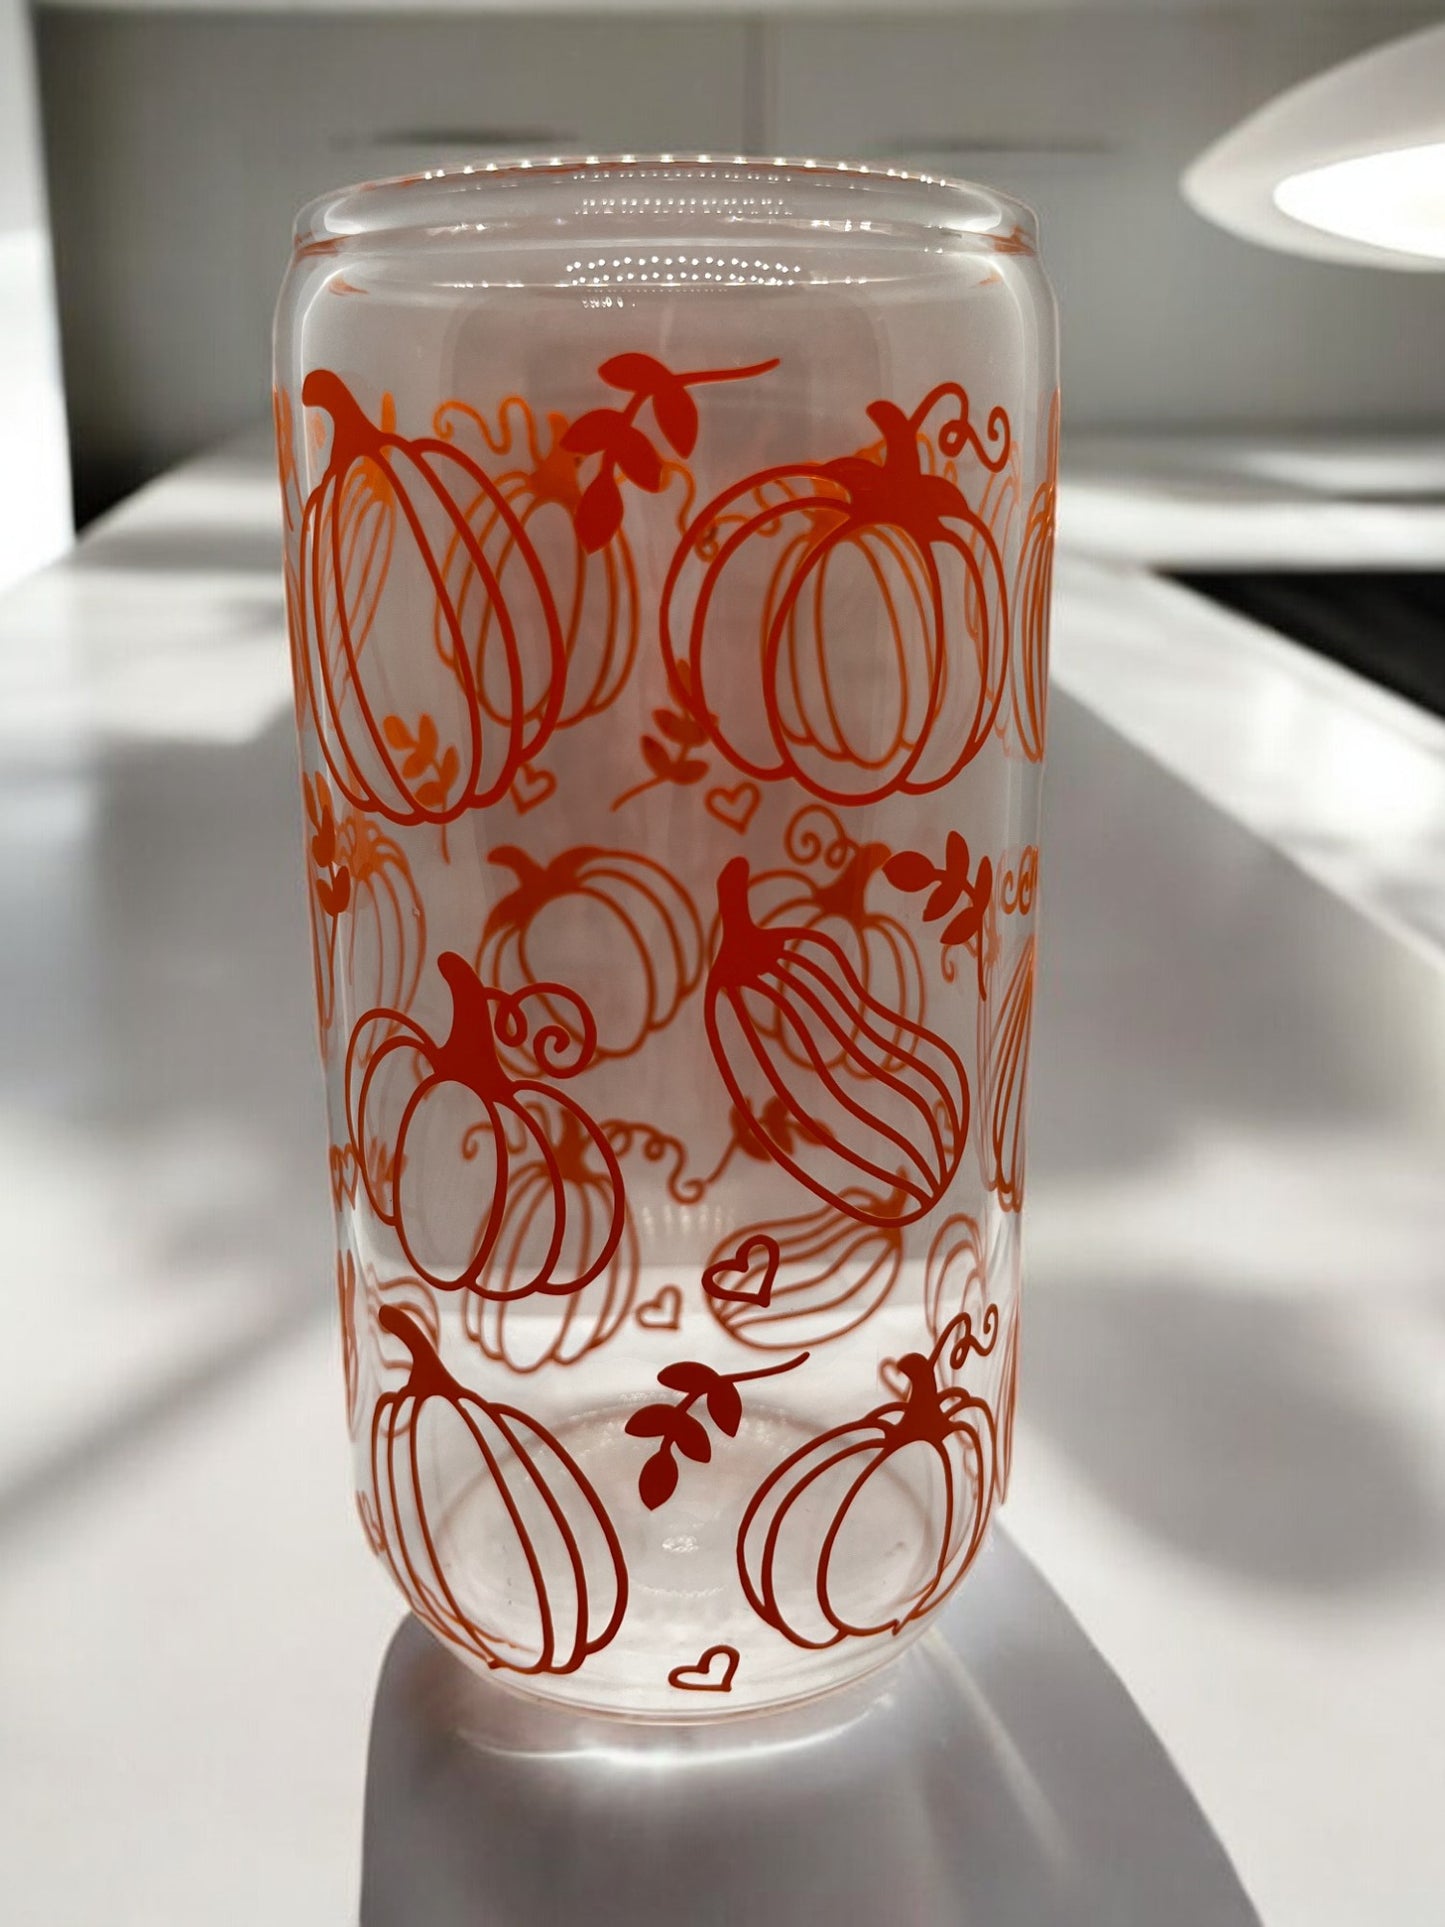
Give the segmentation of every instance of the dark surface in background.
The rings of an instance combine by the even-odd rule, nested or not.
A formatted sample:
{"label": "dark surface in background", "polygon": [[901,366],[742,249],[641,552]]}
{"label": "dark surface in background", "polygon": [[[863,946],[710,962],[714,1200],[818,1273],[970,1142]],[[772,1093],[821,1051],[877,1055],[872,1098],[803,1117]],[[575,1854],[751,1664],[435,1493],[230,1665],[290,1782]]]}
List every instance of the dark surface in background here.
{"label": "dark surface in background", "polygon": [[1445,716],[1445,573],[1433,571],[1342,571],[1176,572],[1173,579],[1237,612],[1278,631],[1441,716]]}
{"label": "dark surface in background", "polygon": [[494,12],[340,3],[347,11],[219,6],[46,4],[33,8],[76,502],[80,522],[138,483],[268,414],[270,320],[296,207],[337,184],[487,153],[640,151],[850,154],[990,179],[1037,207],[1062,313],[1063,390],[1068,431],[1419,431],[1445,422],[1437,288],[1426,275],[1365,273],[1253,248],[1200,220],[1178,193],[1179,172],[1228,127],[1283,89],[1383,39],[1439,20],[1424,0],[1287,0],[1205,8],[1102,1],[1065,7],[874,7],[872,16],[759,4],[717,17],[684,4],[559,15],[512,0]]}

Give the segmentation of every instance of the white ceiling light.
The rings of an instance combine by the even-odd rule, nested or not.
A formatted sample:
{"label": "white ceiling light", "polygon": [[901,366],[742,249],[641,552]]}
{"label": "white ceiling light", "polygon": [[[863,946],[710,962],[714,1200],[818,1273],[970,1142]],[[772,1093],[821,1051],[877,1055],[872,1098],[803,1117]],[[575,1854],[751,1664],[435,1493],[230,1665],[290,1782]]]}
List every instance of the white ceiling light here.
{"label": "white ceiling light", "polygon": [[1197,211],[1241,237],[1286,251],[1339,261],[1420,271],[1445,269],[1445,26],[1436,26],[1376,49],[1291,89],[1262,108],[1206,151],[1183,176],[1182,192]]}

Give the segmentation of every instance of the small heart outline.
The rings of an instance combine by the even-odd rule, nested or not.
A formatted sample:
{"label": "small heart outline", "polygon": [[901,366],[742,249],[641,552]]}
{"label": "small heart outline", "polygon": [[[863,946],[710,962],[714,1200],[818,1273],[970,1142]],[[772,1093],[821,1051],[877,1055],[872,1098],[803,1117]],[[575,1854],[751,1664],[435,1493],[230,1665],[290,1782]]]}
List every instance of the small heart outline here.
{"label": "small heart outline", "polygon": [[546,769],[535,769],[524,763],[518,769],[511,786],[511,797],[519,815],[525,815],[549,799],[556,792],[558,779],[553,771]]}
{"label": "small heart outline", "polygon": [[[740,1663],[740,1654],[734,1646],[718,1643],[706,1649],[696,1662],[676,1666],[668,1673],[668,1685],[679,1690],[725,1693],[730,1691]],[[725,1662],[720,1678],[711,1677],[714,1664],[719,1658]]]}
{"label": "small heart outline", "polygon": [[745,834],[762,800],[760,787],[756,783],[746,780],[730,789],[718,786],[706,791],[703,806],[713,818],[741,835]]}
{"label": "small heart outline", "polygon": [[[777,1240],[767,1233],[755,1232],[744,1237],[730,1256],[716,1260],[705,1268],[701,1278],[704,1293],[716,1300],[741,1303],[766,1308],[770,1303],[781,1260],[781,1250]],[[750,1253],[759,1248],[766,1254],[766,1266],[761,1284],[754,1289],[732,1288],[719,1284],[718,1279],[725,1274],[734,1272],[745,1278],[751,1268]]]}
{"label": "small heart outline", "polygon": [[638,1304],[635,1311],[636,1323],[644,1329],[671,1332],[680,1329],[682,1306],[682,1291],[676,1284],[669,1284],[662,1287],[655,1296]]}

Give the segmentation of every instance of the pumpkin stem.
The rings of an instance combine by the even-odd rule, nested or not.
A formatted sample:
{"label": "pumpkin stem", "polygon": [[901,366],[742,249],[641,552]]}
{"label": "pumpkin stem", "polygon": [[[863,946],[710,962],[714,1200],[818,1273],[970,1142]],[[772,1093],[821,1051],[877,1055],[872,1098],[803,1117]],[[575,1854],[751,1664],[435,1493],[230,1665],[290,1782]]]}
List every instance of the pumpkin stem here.
{"label": "pumpkin stem", "polygon": [[717,879],[717,892],[719,909],[727,935],[744,931],[753,927],[747,903],[747,895],[750,873],[747,858],[736,855],[725,864]]}
{"label": "pumpkin stem", "polygon": [[455,1395],[463,1390],[442,1364],[437,1353],[420,1327],[412,1318],[393,1305],[385,1304],[378,1310],[377,1321],[382,1329],[399,1339],[408,1349],[412,1363],[405,1394],[419,1399],[436,1394]]}
{"label": "pumpkin stem", "polygon": [[897,1369],[908,1385],[903,1411],[896,1422],[895,1435],[907,1439],[938,1440],[947,1436],[949,1426],[940,1408],[940,1393],[935,1379],[934,1360],[919,1353],[907,1353],[897,1361]]}
{"label": "pumpkin stem", "polygon": [[473,967],[459,953],[448,951],[438,957],[437,966],[452,995],[452,1021],[446,1038],[433,1057],[436,1073],[465,1085],[485,1100],[509,1095],[512,1087],[498,1056],[489,994]]}
{"label": "pumpkin stem", "polygon": [[489,862],[512,871],[520,882],[540,874],[542,867],[530,853],[517,846],[497,846],[488,855]]}
{"label": "pumpkin stem", "polygon": [[835,914],[856,925],[866,921],[865,898],[869,881],[890,859],[892,853],[888,845],[874,842],[861,846],[855,846],[843,866],[832,880],[814,891],[816,902],[827,913]]}
{"label": "pumpkin stem", "polygon": [[345,469],[359,456],[371,451],[377,440],[378,433],[342,379],[331,370],[317,368],[307,373],[302,384],[302,405],[320,408],[332,417],[333,435],[330,464],[333,469]]}

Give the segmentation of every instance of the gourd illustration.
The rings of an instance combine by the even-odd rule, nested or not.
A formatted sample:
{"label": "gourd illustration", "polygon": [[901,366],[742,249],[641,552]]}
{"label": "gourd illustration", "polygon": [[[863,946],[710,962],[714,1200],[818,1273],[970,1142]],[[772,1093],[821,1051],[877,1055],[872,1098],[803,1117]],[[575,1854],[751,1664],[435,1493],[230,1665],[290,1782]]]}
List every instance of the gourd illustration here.
{"label": "gourd illustration", "polygon": [[378,1398],[372,1415],[370,1453],[372,1514],[378,1547],[414,1611],[433,1629],[491,1667],[527,1674],[570,1673],[614,1638],[626,1609],[628,1582],[622,1548],[604,1505],[574,1457],[538,1421],[513,1406],[486,1401],[453,1378],[419,1325],[396,1306],[384,1305],[378,1314],[379,1326],[403,1345],[410,1357],[406,1383]]}
{"label": "gourd illustration", "polygon": [[719,934],[705,993],[704,1025],[721,1077],[750,1134],[770,1157],[827,1204],[863,1224],[901,1227],[935,1208],[957,1172],[969,1134],[969,1090],[962,1059],[943,1039],[872,997],[838,944],[817,927],[758,925],[749,908],[749,862],[741,856],[728,861],[718,879]]}
{"label": "gourd illustration", "polygon": [[324,1035],[334,1022],[337,984],[345,985],[354,1008],[383,1004],[408,1009],[419,985],[425,946],[425,914],[405,852],[375,821],[347,808],[338,816],[324,775],[302,782],[310,834],[312,938],[321,1031]]}
{"label": "gourd illustration", "polygon": [[[595,1055],[595,1028],[587,1005],[560,984],[537,984],[510,994],[485,986],[465,958],[447,951],[436,960],[452,1001],[447,1035],[437,1043],[419,1023],[397,1009],[374,1008],[359,1019],[348,1047],[345,1077],[348,1125],[369,1203],[381,1222],[392,1227],[413,1273],[435,1289],[466,1289],[494,1299],[576,1292],[604,1273],[619,1248],[626,1218],[622,1169],[605,1133],[559,1083],[585,1069]],[[570,1026],[546,1022],[532,1032],[527,1007],[535,1001],[547,1012],[565,1004]],[[503,1046],[514,1060],[526,1046],[539,1074],[517,1077],[502,1064]]]}
{"label": "gourd illustration", "polygon": [[[695,515],[674,557],[661,595],[662,642],[675,693],[733,765],[760,782],[790,778],[824,801],[861,805],[897,793],[926,793],[949,783],[986,743],[1003,697],[1008,657],[1008,591],[1003,560],[992,530],[956,480],[924,470],[918,441],[928,415],[945,401],[957,412],[938,430],[937,445],[948,457],[971,456],[986,475],[1003,469],[1012,447],[1008,415],[995,407],[980,435],[964,388],[949,382],[934,388],[910,415],[888,399],[871,402],[866,412],[882,437],[881,453],[779,465],[749,475],[716,496]],[[738,504],[754,504],[739,522]]]}
{"label": "gourd illustration", "polygon": [[[924,975],[916,943],[899,920],[869,901],[870,886],[890,859],[889,846],[877,842],[857,843],[849,836],[831,810],[814,804],[798,812],[786,829],[783,849],[797,867],[762,870],[753,877],[750,899],[757,921],[763,928],[799,927],[826,937],[844,954],[865,991],[905,1021],[918,1022],[924,1017]],[[773,1030],[780,1047],[791,1054],[796,1047],[780,1017]],[[841,1046],[825,1058],[830,1068],[838,1068],[846,1056]]]}
{"label": "gourd illustration", "polygon": [[516,1280],[528,1277],[536,1243],[557,1212],[555,1180],[561,1177],[569,1235],[580,1253],[597,1249],[608,1242],[615,1195],[611,1172],[596,1154],[596,1141],[573,1112],[563,1110],[550,1161],[537,1150],[510,1169],[508,1203],[501,1234],[489,1252],[474,1289],[466,1294],[462,1310],[463,1328],[484,1354],[523,1375],[548,1364],[571,1365],[614,1335],[630,1311],[640,1271],[639,1240],[629,1216],[604,1266],[587,1282],[560,1298],[538,1299],[515,1291]]}
{"label": "gourd illustration", "polygon": [[859,1221],[860,1217],[875,1219],[889,1204],[859,1189],[847,1194],[856,1211],[847,1216],[828,1204],[796,1216],[753,1225],[724,1239],[711,1254],[703,1274],[705,1281],[726,1270],[731,1252],[754,1246],[771,1253],[765,1290],[748,1295],[715,1293],[704,1284],[704,1303],[729,1335],[754,1349],[769,1351],[811,1349],[852,1332],[884,1304],[899,1277],[904,1256],[902,1231],[894,1225]]}
{"label": "gourd illustration", "polygon": [[[540,980],[589,986],[591,1011],[597,1025],[596,1060],[629,1057],[650,1034],[666,1026],[702,978],[703,935],[698,914],[686,890],[663,865],[641,854],[584,846],[566,850],[544,865],[518,847],[504,846],[490,852],[489,862],[511,872],[516,882],[489,911],[476,960],[480,975],[508,992]],[[551,1021],[567,1031],[576,992],[547,1010]]]}
{"label": "gourd illustration", "polygon": [[[302,402],[332,418],[326,469],[306,502],[300,533],[299,676],[330,777],[351,805],[402,825],[446,823],[505,794],[520,768],[544,746],[561,713],[566,665],[563,635],[546,575],[513,507],[477,462],[440,436],[406,438],[388,420],[372,424],[337,373],[315,368],[303,381]],[[488,498],[517,553],[505,589],[467,518],[477,497]],[[460,607],[446,557],[464,553],[478,584]],[[486,639],[489,653],[488,689],[505,692],[483,716],[480,651]],[[394,686],[408,691],[406,714],[388,709]],[[419,646],[418,630],[432,634],[428,647]]]}
{"label": "gourd illustration", "polygon": [[959,1387],[941,1384],[940,1363],[946,1353],[954,1370],[970,1350],[989,1351],[996,1339],[996,1316],[977,1331],[965,1315],[945,1329],[929,1354],[909,1353],[896,1363],[907,1394],[852,1422],[838,1425],[796,1450],[767,1476],[744,1512],[737,1543],[740,1579],[751,1607],[768,1625],[798,1646],[823,1649],[849,1637],[896,1634],[942,1601],[972,1561],[987,1521],[994,1480],[994,1425],[988,1406]]}

